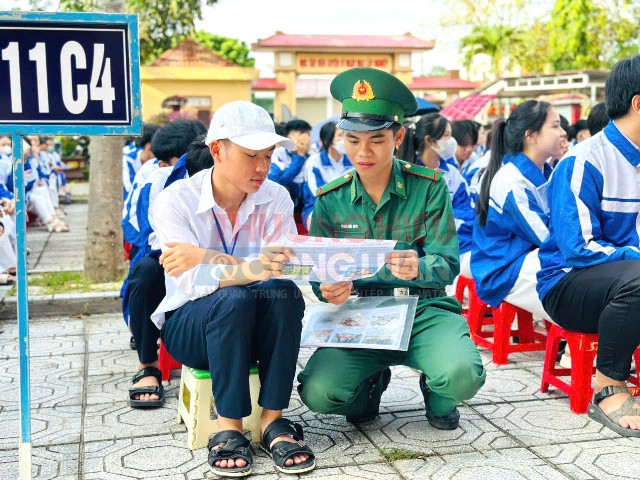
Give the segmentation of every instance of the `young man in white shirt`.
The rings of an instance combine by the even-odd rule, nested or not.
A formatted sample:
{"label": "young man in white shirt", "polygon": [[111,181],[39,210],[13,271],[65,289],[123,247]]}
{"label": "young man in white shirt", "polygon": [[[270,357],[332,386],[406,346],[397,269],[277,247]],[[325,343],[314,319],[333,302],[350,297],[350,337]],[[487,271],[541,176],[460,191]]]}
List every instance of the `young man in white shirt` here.
{"label": "young man in white shirt", "polygon": [[221,106],[214,115],[206,140],[214,160],[214,168],[202,171],[187,179],[177,181],[159,194],[153,205],[153,216],[157,235],[164,252],[177,242],[191,244],[203,262],[186,270],[167,258],[162,259],[168,275],[166,283],[167,295],[151,318],[159,326],[164,346],[174,358],[185,365],[210,371],[217,411],[219,432],[209,440],[209,464],[212,471],[221,476],[243,476],[251,474],[252,456],[248,441],[242,434],[242,418],[250,415],[249,370],[252,362],[258,361],[261,386],[258,402],[263,408],[261,419],[263,448],[271,455],[278,469],[286,473],[296,474],[316,468],[313,452],[303,442],[302,427],[282,418],[282,410],[288,406],[296,367],[304,306],[301,292],[292,282],[273,279],[280,275],[291,253],[282,247],[266,247],[282,241],[283,235],[297,233],[293,217],[293,203],[285,188],[267,179],[273,151],[277,143],[293,150],[294,143],[276,134],[273,122],[265,110],[249,102],[237,101]]}

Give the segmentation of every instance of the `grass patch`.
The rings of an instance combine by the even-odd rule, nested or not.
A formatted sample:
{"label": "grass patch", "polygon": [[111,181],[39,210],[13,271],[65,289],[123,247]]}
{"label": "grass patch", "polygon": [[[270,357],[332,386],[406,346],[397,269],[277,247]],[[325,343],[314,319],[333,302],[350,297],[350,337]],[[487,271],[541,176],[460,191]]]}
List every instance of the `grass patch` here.
{"label": "grass patch", "polygon": [[383,449],[379,449],[380,454],[384,457],[386,461],[390,463],[398,460],[417,459],[424,458],[425,454],[423,453],[415,452],[400,448],[385,448]]}
{"label": "grass patch", "polygon": [[38,276],[34,276],[29,279],[29,285],[36,287],[45,287],[48,293],[57,293],[69,291],[78,291],[83,292],[90,291],[91,283],[89,279],[85,278],[82,272],[76,271],[62,271],[56,272],[46,273]]}
{"label": "grass patch", "polygon": [[[78,293],[96,291],[106,291],[119,290],[124,278],[115,282],[103,283],[94,283],[80,271],[63,271],[40,274],[35,274],[29,275],[28,284],[28,295],[48,295],[62,293]],[[14,296],[18,293],[15,283],[6,296]]]}

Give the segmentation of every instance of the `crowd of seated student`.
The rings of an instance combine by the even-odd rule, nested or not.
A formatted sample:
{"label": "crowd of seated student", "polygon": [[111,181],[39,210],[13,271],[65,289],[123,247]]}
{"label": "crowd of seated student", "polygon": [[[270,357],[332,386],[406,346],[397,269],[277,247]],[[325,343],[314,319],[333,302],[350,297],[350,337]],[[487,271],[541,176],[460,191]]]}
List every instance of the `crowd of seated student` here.
{"label": "crowd of seated student", "polygon": [[140,408],[157,407],[163,405],[165,400],[157,358],[159,331],[151,321],[150,317],[165,295],[164,271],[160,263],[160,247],[155,232],[152,208],[158,193],[175,181],[186,177],[189,167],[189,152],[201,153],[196,138],[205,134],[206,129],[200,122],[193,120],[177,120],[161,128],[143,128],[143,136],[153,131],[152,138],[137,138],[138,145],[149,146],[148,158],[136,174],[125,202],[122,225],[126,240],[132,244],[129,274],[121,291],[123,302],[123,315],[131,331],[139,362],[138,371],[134,376],[132,386],[129,392],[129,402],[132,407]]}
{"label": "crowd of seated student", "polygon": [[[24,154],[25,201],[28,211],[33,213],[37,222],[44,224],[49,231],[56,233],[69,231],[68,225],[60,219],[66,215],[59,207],[59,195],[68,196],[63,165],[59,155],[53,148],[53,138],[49,137],[28,136],[23,139],[28,146]],[[13,176],[13,162],[12,139],[7,135],[0,135],[0,284],[13,284],[17,263],[15,221],[15,200]]]}
{"label": "crowd of seated student", "polygon": [[44,224],[50,232],[69,232],[69,226],[61,220],[65,215],[58,205],[58,192],[57,188],[58,174],[61,170],[61,166],[54,164],[55,159],[50,157],[47,151],[46,139],[31,135],[24,138],[31,148],[25,152],[24,171],[27,210],[34,213],[40,222]]}
{"label": "crowd of seated student", "polygon": [[[640,342],[640,330],[636,313],[640,304],[639,243],[637,229],[640,189],[638,180],[640,115],[640,56],[622,61],[614,68],[606,83],[606,102],[594,106],[588,118],[571,125],[548,103],[531,100],[521,103],[505,121],[498,121],[492,130],[488,161],[476,169],[478,190],[471,256],[471,272],[479,297],[493,307],[505,301],[531,312],[535,317],[550,319],[571,330],[600,334],[594,400],[589,409],[589,416],[623,435],[640,436],[640,408],[629,394],[625,382],[629,375],[631,357]],[[469,171],[476,162],[465,165],[468,148],[452,163]],[[458,132],[466,132],[466,126],[457,128]]]}
{"label": "crowd of seated student", "polygon": [[[399,158],[443,172],[452,202],[458,235],[462,275],[474,278],[479,297],[494,308],[504,301],[573,330],[598,333],[600,337],[595,397],[589,413],[594,419],[624,435],[640,436],[640,412],[625,388],[632,353],[640,342],[640,326],[632,317],[640,305],[640,243],[636,227],[640,189],[638,181],[640,114],[640,56],[614,69],[607,83],[607,103],[594,106],[588,118],[571,125],[548,102],[529,100],[517,106],[507,119],[483,127],[469,121],[450,122],[438,114],[427,115],[408,125],[407,134],[397,153]],[[239,158],[241,148],[220,137],[205,140],[195,122],[175,122],[136,142],[140,150],[129,148],[124,173],[129,175],[138,160],[147,162],[133,175],[125,202],[123,225],[128,240],[135,248],[125,298],[127,317],[137,346],[140,365],[130,392],[130,405],[137,407],[161,406],[165,400],[157,364],[157,343],[162,331],[170,350],[179,360],[211,367],[210,347],[221,343],[207,330],[215,323],[216,309],[231,308],[226,295],[239,283],[231,283],[222,295],[217,287],[206,291],[194,284],[188,295],[178,292],[178,282],[194,282],[192,276],[180,277],[203,260],[201,242],[184,232],[214,222],[223,237],[216,215],[216,198],[209,199],[213,217],[206,220],[181,212],[180,222],[169,214],[171,194],[192,202],[195,189],[208,181],[196,173],[233,156]],[[301,214],[305,226],[309,224],[317,189],[352,169],[344,150],[341,131],[331,121],[321,128],[319,151],[313,152],[308,122],[295,119],[281,127],[290,142],[264,154],[273,196],[283,194],[272,185],[278,183],[287,190],[286,212]],[[214,389],[231,420],[246,413],[245,403],[232,407],[227,395],[214,385]],[[225,166],[219,183],[233,189],[244,182]],[[196,331],[205,331],[204,344],[189,352],[186,338],[194,338]],[[245,391],[230,374],[217,371],[217,382],[233,384],[233,391]],[[263,258],[264,268],[280,268],[282,260]],[[312,453],[301,451],[294,464],[313,460]],[[211,451],[233,439],[222,436],[209,446]],[[190,180],[163,193],[159,192],[184,177]],[[251,348],[224,330],[238,348]],[[162,219],[162,225],[154,226],[154,213]],[[215,467],[225,466],[215,452]],[[224,246],[236,245],[230,235]],[[175,279],[165,284],[165,273]],[[256,327],[242,324],[247,332]],[[299,293],[292,287],[292,299]]]}

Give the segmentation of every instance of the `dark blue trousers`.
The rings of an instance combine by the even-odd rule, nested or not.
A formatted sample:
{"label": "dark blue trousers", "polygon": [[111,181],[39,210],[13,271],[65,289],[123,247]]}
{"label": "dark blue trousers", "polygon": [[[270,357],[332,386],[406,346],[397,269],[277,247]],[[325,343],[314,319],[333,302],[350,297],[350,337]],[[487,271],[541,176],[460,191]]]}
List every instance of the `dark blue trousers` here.
{"label": "dark blue trousers", "polygon": [[175,311],[165,322],[161,331],[161,338],[168,352],[178,361],[190,367],[210,370],[213,393],[219,415],[229,418],[238,419],[248,416],[251,412],[249,373],[251,364],[257,361],[261,386],[258,402],[264,409],[279,410],[288,408],[299,349],[303,315],[305,307],[301,292],[293,282],[275,279],[250,286],[222,288],[205,297],[190,301]]}
{"label": "dark blue trousers", "polygon": [[157,257],[153,256],[145,256],[132,269],[129,274],[129,285],[128,289],[129,301],[129,327],[135,340],[136,348],[140,363],[145,364],[156,362],[158,358],[158,348],[157,341],[160,336],[160,332],[150,318],[153,313],[161,302],[165,295],[164,270]]}

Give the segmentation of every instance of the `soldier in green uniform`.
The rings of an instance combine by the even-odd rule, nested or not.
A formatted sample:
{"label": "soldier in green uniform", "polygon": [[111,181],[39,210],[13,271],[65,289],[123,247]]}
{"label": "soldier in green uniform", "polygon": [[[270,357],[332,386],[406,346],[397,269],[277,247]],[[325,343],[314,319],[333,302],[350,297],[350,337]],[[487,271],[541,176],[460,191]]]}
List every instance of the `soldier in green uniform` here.
{"label": "soldier in green uniform", "polygon": [[396,159],[393,151],[401,144],[404,134],[402,119],[417,109],[416,101],[409,89],[394,76],[382,71],[368,68],[355,68],[339,74],[331,84],[332,96],[343,103],[339,128],[345,131],[345,150],[356,169],[318,189],[309,235],[323,237],[397,239],[396,249],[385,258],[386,265],[373,277],[356,281],[314,285],[314,291],[321,300],[338,305],[346,302],[354,286],[359,296],[419,295],[408,351],[362,349],[320,348],[311,357],[298,377],[300,398],[312,411],[344,415],[353,423],[368,421],[378,416],[380,399],[390,380],[390,365],[405,365],[421,371],[420,386],[424,396],[427,418],[434,427],[448,430],[457,428],[459,423],[458,403],[473,397],[483,384],[486,376],[477,348],[470,339],[469,331],[458,301],[445,295],[444,287],[452,282],[459,271],[458,243],[450,197],[441,173]]}

